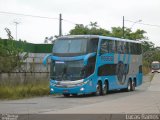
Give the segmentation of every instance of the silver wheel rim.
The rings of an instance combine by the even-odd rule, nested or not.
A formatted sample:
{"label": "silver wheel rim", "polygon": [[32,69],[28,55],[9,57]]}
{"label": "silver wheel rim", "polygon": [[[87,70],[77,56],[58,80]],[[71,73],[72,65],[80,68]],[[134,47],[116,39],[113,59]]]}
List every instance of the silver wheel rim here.
{"label": "silver wheel rim", "polygon": [[131,88],[130,84],[130,80],[128,83],[128,90],[129,92]]}
{"label": "silver wheel rim", "polygon": [[101,86],[97,85],[96,90],[96,95],[100,95],[100,87]]}
{"label": "silver wheel rim", "polygon": [[103,94],[107,94],[107,85],[105,83],[103,90]]}
{"label": "silver wheel rim", "polygon": [[133,80],[132,87],[133,92],[135,89],[135,82]]}

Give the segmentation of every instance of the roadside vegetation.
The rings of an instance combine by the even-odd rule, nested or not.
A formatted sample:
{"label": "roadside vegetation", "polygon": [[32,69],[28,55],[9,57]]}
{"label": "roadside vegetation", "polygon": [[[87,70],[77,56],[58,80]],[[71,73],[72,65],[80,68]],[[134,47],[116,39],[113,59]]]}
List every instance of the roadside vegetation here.
{"label": "roadside vegetation", "polygon": [[1,85],[0,88],[0,99],[17,99],[28,98],[32,97],[39,96],[49,95],[49,83],[47,82],[43,82],[39,83],[30,83],[23,85],[25,84],[21,85],[14,85],[16,86],[10,85]]}
{"label": "roadside vegetation", "polygon": [[[0,76],[2,72],[3,73],[9,73],[14,71],[14,70],[18,71],[21,70],[21,65],[22,65],[24,60],[27,58],[28,54],[29,53],[24,53],[23,46],[26,42],[24,41],[19,40],[19,41],[14,40],[9,29],[7,28],[4,29],[6,30],[8,37],[9,38],[5,40],[0,38]],[[7,82],[3,83],[0,82],[0,99],[19,99],[32,97],[37,96],[48,95],[49,93],[49,83],[47,79],[46,82],[40,82],[30,83],[13,85],[13,84]],[[17,42],[20,44],[15,44]]]}

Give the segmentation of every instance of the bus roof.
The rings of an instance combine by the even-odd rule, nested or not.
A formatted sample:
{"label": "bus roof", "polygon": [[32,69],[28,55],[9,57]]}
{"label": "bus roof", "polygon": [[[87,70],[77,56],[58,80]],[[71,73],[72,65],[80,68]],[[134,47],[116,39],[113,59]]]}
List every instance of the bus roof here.
{"label": "bus roof", "polygon": [[134,40],[124,39],[113,37],[104,36],[94,35],[67,35],[65,36],[58,37],[58,39],[63,39],[76,38],[94,38],[107,39],[119,41],[131,42],[138,43],[142,43],[139,41]]}

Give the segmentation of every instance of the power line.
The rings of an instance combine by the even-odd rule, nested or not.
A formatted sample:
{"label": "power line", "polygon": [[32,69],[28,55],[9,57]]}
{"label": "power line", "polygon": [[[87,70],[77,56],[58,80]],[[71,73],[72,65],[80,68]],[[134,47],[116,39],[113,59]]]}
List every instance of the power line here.
{"label": "power line", "polygon": [[[29,17],[39,18],[50,19],[54,19],[59,20],[59,18],[56,18],[44,16],[39,16],[27,14],[18,13],[10,12],[0,11],[1,14],[4,14],[15,15]],[[68,23],[76,25],[77,23],[74,22],[69,20],[63,19],[64,22],[68,22]]]}
{"label": "power line", "polygon": [[72,24],[77,25],[78,23],[73,22],[69,20],[63,19],[64,22],[67,22]]}
{"label": "power line", "polygon": [[[26,14],[18,13],[10,12],[0,11],[1,14],[5,14],[16,15],[28,17],[40,18],[47,19],[54,19],[59,20],[59,18],[49,17],[45,16],[41,16]],[[135,24],[139,24],[144,25],[155,27],[159,27],[160,29],[160,25],[149,24],[140,22]],[[76,25],[78,24],[74,22],[69,20],[63,19],[63,21]],[[126,21],[134,23],[135,21],[128,20],[124,20]]]}
{"label": "power line", "polygon": [[50,19],[54,19],[59,20],[59,18],[55,18],[43,16],[39,16],[26,14],[16,13],[12,12],[8,12],[0,11],[0,13],[4,14],[17,15],[21,16],[32,17],[41,18]]}
{"label": "power line", "polygon": [[[138,22],[135,24],[147,25],[148,26],[159,27],[160,29],[160,25],[147,24],[147,23]],[[125,21],[134,23],[134,21],[129,20],[125,20]]]}

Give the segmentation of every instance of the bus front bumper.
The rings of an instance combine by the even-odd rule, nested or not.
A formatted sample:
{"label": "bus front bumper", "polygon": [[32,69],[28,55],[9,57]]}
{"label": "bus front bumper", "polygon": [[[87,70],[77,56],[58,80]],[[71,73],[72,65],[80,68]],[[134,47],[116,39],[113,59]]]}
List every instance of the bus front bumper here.
{"label": "bus front bumper", "polygon": [[65,86],[58,86],[50,84],[50,94],[87,94],[92,93],[96,91],[96,89],[94,89],[93,84],[92,85],[91,81],[86,82],[85,84],[79,85],[75,86],[77,85],[69,86],[71,85]]}
{"label": "bus front bumper", "polygon": [[89,93],[86,89],[86,87],[84,86],[79,86],[71,88],[64,88],[54,87],[56,86],[52,87],[54,86],[50,87],[50,94],[85,94]]}

